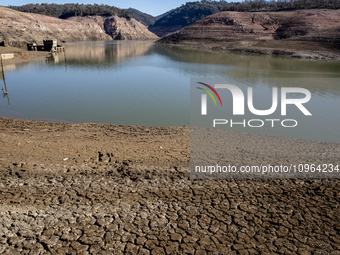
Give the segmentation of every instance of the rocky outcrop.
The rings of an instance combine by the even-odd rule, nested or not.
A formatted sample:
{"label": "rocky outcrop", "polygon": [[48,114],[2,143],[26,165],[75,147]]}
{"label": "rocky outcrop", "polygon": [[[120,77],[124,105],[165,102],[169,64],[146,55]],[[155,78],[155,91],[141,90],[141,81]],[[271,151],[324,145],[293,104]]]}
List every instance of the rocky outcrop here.
{"label": "rocky outcrop", "polygon": [[26,43],[31,42],[42,43],[42,39],[54,38],[66,42],[75,41],[110,40],[114,39],[127,40],[138,40],[155,39],[158,37],[152,33],[142,24],[132,18],[128,20],[124,18],[114,17],[91,16],[79,17],[73,17],[66,20],[46,16],[38,14],[24,13],[3,7],[0,7],[0,41],[5,41],[6,46],[26,47]]}
{"label": "rocky outcrop", "polygon": [[149,31],[145,26],[133,18],[124,18],[116,16],[105,17],[103,16],[89,16],[81,17],[73,17],[68,19],[68,20],[82,23],[86,23],[91,21],[95,21],[99,25],[103,31],[110,36],[115,40],[143,40],[158,39],[158,36]]}
{"label": "rocky outcrop", "polygon": [[294,55],[294,50],[306,50],[310,51],[321,50],[325,50],[340,51],[340,10],[318,10],[305,10],[274,12],[220,12],[207,17],[183,29],[161,39],[159,42],[163,43],[195,45],[204,48],[215,48],[229,51],[272,54],[280,52],[276,50],[283,50],[284,55]]}

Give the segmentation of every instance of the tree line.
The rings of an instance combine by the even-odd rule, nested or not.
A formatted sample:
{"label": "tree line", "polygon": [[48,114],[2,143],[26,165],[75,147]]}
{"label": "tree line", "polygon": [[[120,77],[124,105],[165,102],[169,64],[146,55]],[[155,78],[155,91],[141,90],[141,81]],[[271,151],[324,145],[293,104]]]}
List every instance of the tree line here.
{"label": "tree line", "polygon": [[239,12],[248,11],[269,11],[267,10],[276,11],[284,10],[307,9],[340,9],[340,0],[279,0],[275,1],[273,0],[269,1],[261,0],[246,0],[242,2],[232,2],[225,6],[221,11],[241,11]]}
{"label": "tree line", "polygon": [[153,26],[153,27],[160,26],[177,26],[175,25],[186,26],[192,24],[197,21],[205,17],[221,11],[223,7],[227,5],[227,2],[223,1],[210,1],[202,0],[204,1],[189,2],[171,11],[165,16],[157,20]]}
{"label": "tree line", "polygon": [[149,26],[154,24],[157,19],[157,18],[150,15],[142,12],[133,8],[130,8],[125,10],[130,14],[137,20],[146,26]]}
{"label": "tree line", "polygon": [[93,4],[95,5],[73,4],[29,4],[21,6],[10,6],[8,7],[18,11],[24,12],[35,13],[59,18],[64,19],[74,16],[96,15],[105,16],[111,16],[116,15],[120,17],[125,17],[127,18],[132,16],[126,11],[113,6],[105,5],[101,5]]}

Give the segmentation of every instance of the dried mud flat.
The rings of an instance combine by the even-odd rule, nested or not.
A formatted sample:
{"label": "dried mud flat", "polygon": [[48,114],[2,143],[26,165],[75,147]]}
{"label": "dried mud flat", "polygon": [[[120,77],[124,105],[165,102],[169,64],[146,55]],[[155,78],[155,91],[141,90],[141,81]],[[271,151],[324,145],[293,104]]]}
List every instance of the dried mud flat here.
{"label": "dried mud flat", "polygon": [[236,179],[193,180],[189,178],[189,129],[185,127],[162,128],[89,124],[79,124],[73,125],[0,118],[0,252],[7,254],[340,254],[339,181],[335,179],[312,180],[290,179],[250,179],[246,180]]}

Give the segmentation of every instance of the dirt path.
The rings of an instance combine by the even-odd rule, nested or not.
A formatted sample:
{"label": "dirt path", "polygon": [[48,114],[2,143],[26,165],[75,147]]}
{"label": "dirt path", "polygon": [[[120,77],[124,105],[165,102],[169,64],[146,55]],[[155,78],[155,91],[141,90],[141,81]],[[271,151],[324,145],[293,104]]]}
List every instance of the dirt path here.
{"label": "dirt path", "polygon": [[289,179],[273,180],[249,179],[234,179],[194,180],[189,178],[189,129],[185,127],[161,128],[91,124],[79,124],[73,125],[0,118],[0,253],[11,254],[340,254],[339,234],[340,228],[340,185],[337,179],[309,180]]}

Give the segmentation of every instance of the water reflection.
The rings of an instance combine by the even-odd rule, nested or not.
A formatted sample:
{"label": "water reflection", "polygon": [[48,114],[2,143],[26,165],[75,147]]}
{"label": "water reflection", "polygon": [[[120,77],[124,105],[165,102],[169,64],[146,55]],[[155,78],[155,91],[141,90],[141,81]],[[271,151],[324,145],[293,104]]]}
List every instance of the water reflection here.
{"label": "water reflection", "polygon": [[119,63],[129,58],[135,59],[140,56],[150,56],[154,55],[161,56],[169,60],[170,65],[165,67],[177,69],[179,73],[184,73],[188,74],[192,77],[209,77],[216,78],[220,77],[249,79],[249,85],[254,86],[261,84],[271,87],[276,86],[276,87],[287,86],[287,84],[274,84],[263,81],[269,78],[313,78],[310,83],[304,85],[313,93],[328,97],[340,96],[340,86],[331,82],[325,84],[323,79],[320,84],[317,78],[335,78],[340,78],[340,61],[331,61],[285,58],[279,57],[224,53],[212,51],[204,51],[192,49],[185,49],[177,46],[161,45],[155,44],[151,42],[124,43],[84,42],[84,43],[68,45],[65,52],[57,54],[47,61],[49,64],[60,65],[64,64],[67,70],[66,64],[73,67],[110,69],[119,66]]}
{"label": "water reflection", "polygon": [[[313,77],[331,77],[333,78],[340,77],[339,69],[340,65],[340,61],[316,60],[300,59],[265,56],[226,53],[213,51],[204,51],[192,49],[187,49],[175,46],[153,44],[152,42],[126,43],[121,43],[85,42],[80,44],[71,44],[66,47],[66,52],[70,65],[94,67],[108,68],[115,64],[119,63],[125,59],[141,56],[156,55],[162,56],[174,62],[192,64],[187,67],[181,65],[177,67],[184,71],[191,69],[193,64],[213,65],[215,70],[205,69],[204,74],[218,74],[238,78],[250,77],[269,78],[267,77],[284,78]],[[63,53],[59,53],[58,56],[58,61],[64,61]],[[216,66],[223,66],[226,68],[216,68]]]}
{"label": "water reflection", "polygon": [[6,82],[4,70],[4,66],[2,61],[2,57],[1,59],[1,79],[3,79],[4,86],[2,86],[3,96],[5,98],[7,98],[8,104],[9,105],[10,105],[9,96],[8,94]]}
{"label": "water reflection", "polygon": [[271,56],[265,56],[229,53],[226,53],[214,51],[204,51],[192,49],[185,49],[180,47],[168,45],[156,45],[157,52],[169,58],[174,61],[179,62],[218,65],[231,66],[234,68],[229,72],[225,74],[236,78],[239,77],[263,77],[274,76],[277,78],[283,77],[285,78],[306,76],[306,74],[313,75],[328,75],[340,77],[339,69],[340,65],[340,62],[316,60],[301,59],[287,58]]}
{"label": "water reflection", "polygon": [[[57,64],[63,62],[63,63],[67,62],[70,66],[84,67],[109,68],[113,65],[118,64],[127,58],[132,58],[140,56],[148,55],[150,53],[150,49],[155,46],[152,42],[126,43],[117,44],[113,43],[93,42],[84,42],[79,44],[72,44],[67,46],[65,50],[65,54],[61,53],[57,53],[47,60],[47,63],[52,64]],[[67,55],[67,61],[65,60]]]}

